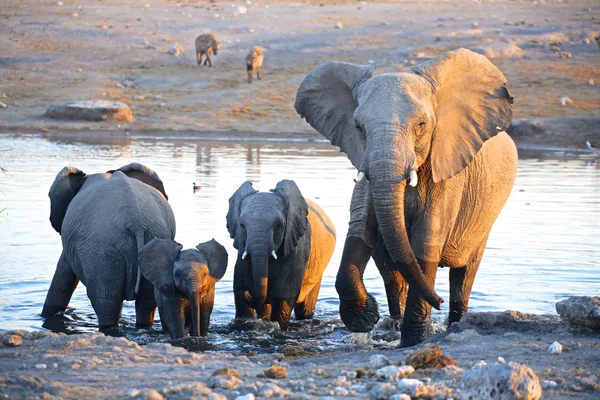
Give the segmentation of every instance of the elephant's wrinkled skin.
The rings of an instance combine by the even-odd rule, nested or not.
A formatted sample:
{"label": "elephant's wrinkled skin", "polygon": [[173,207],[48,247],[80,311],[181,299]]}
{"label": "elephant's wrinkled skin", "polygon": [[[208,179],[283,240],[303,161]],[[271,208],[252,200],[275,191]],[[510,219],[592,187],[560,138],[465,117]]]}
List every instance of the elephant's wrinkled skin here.
{"label": "elephant's wrinkled skin", "polygon": [[[317,67],[305,77],[297,93],[296,110],[318,131],[345,152],[359,172],[351,203],[350,224],[336,285],[341,300],[340,311],[343,322],[351,331],[370,331],[379,318],[376,300],[366,292],[361,278],[366,264],[372,254],[383,276],[392,318],[404,317],[402,328],[402,345],[415,345],[424,339],[432,305],[439,309],[443,300],[435,293],[433,286],[438,266],[450,266],[450,323],[458,321],[466,310],[473,283],[492,225],[510,194],[517,170],[517,152],[513,142],[504,131],[510,124],[512,99],[505,87],[506,80],[500,71],[485,57],[460,48],[412,68],[412,73],[395,73],[372,76],[375,67],[338,62],[327,62]],[[410,284],[407,295],[405,279]]]}
{"label": "elephant's wrinkled skin", "polygon": [[255,318],[255,309],[261,318],[278,322],[282,330],[286,330],[293,308],[296,319],[312,318],[320,289],[322,275],[335,249],[335,231],[332,223],[322,209],[312,201],[304,199],[294,181],[284,179],[269,193],[260,193],[254,190],[250,182],[244,182],[229,200],[229,211],[227,215],[227,227],[238,251],[238,256],[234,273],[234,290],[236,310],[236,318]]}
{"label": "elephant's wrinkled skin", "polygon": [[163,329],[169,332],[171,339],[183,338],[187,329],[193,336],[206,336],[214,303],[215,285],[225,274],[227,266],[228,256],[224,247],[214,240],[198,244],[195,249],[187,249],[182,251],[182,245],[174,241],[155,238],[144,246],[139,253],[139,267],[143,276],[153,284]]}
{"label": "elephant's wrinkled skin", "polygon": [[132,163],[117,170],[88,175],[73,167],[65,167],[57,176],[50,190],[51,210],[50,221],[55,230],[61,234],[63,249],[42,312],[42,317],[48,317],[65,310],[80,279],[85,286],[98,320],[100,330],[107,330],[117,326],[124,300],[136,300],[136,326],[148,327],[152,324],[156,307],[152,284],[142,277],[138,269],[138,250],[154,238],[173,239],[175,235],[175,219],[167,198],[162,181],[154,171],[140,164]]}

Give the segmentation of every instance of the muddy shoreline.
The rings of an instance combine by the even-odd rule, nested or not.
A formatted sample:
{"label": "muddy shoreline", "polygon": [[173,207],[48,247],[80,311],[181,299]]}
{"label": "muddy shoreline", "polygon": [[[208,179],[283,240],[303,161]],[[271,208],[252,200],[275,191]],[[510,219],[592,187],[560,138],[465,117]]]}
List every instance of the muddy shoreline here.
{"label": "muddy shoreline", "polygon": [[[283,347],[280,352],[269,354],[192,353],[167,343],[151,343],[140,346],[135,341],[96,334],[65,335],[42,331],[13,331],[0,334],[4,342],[10,337],[18,336],[21,343],[18,347],[0,346],[0,390],[6,398],[16,399],[37,398],[109,398],[182,399],[187,398],[232,399],[249,394],[261,398],[288,398],[303,399],[333,396],[337,398],[384,398],[407,393],[419,398],[462,398],[469,388],[463,377],[464,372],[482,367],[482,360],[489,365],[517,363],[531,368],[539,380],[545,399],[594,399],[600,392],[600,336],[596,333],[569,325],[556,316],[508,312],[469,313],[449,330],[438,333],[419,346],[405,349],[385,349],[366,334],[352,335],[345,349],[333,349],[317,355],[292,346]],[[407,356],[432,344],[438,345],[444,355],[455,361],[455,365],[449,365],[439,369],[433,368],[418,369],[405,376]],[[419,389],[405,387],[408,381],[400,382],[401,377],[420,380]],[[562,345],[561,354],[553,354],[547,349],[555,340]],[[273,365],[285,369],[285,376],[276,368],[277,373],[257,376]],[[214,372],[224,367],[229,371]]]}

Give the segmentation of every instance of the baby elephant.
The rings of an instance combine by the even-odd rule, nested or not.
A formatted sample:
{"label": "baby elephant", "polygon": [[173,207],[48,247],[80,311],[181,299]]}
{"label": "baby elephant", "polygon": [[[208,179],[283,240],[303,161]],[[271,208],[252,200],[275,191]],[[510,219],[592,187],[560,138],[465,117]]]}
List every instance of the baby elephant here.
{"label": "baby elephant", "polygon": [[197,58],[197,63],[199,66],[202,62],[202,56],[206,54],[206,58],[203,64],[206,66],[208,62],[209,67],[213,65],[210,59],[210,55],[213,53],[218,56],[219,47],[219,43],[216,39],[213,34],[204,34],[197,37],[195,41],[196,54]]}
{"label": "baby elephant", "polygon": [[263,62],[263,53],[264,49],[258,46],[254,46],[250,51],[246,58],[246,62],[248,77],[248,83],[252,83],[253,72],[256,71],[257,79],[260,80],[260,76]]}
{"label": "baby elephant", "polygon": [[191,326],[191,336],[206,336],[214,303],[215,283],[223,277],[227,267],[228,255],[224,247],[214,240],[198,244],[195,249],[189,249],[182,251],[182,245],[172,240],[154,238],[141,249],[138,264],[143,276],[154,285],[154,292],[163,328],[169,332],[171,339],[176,339],[184,336],[187,327]]}
{"label": "baby elephant", "polygon": [[294,181],[284,180],[268,193],[255,191],[249,181],[242,184],[229,200],[229,210],[227,216],[227,227],[238,251],[234,277],[234,292],[237,318],[255,318],[255,309],[261,318],[278,322],[282,330],[287,330],[292,308],[297,319],[312,318],[319,293],[322,277],[335,248],[335,230],[331,221],[322,209],[312,201],[305,200]]}

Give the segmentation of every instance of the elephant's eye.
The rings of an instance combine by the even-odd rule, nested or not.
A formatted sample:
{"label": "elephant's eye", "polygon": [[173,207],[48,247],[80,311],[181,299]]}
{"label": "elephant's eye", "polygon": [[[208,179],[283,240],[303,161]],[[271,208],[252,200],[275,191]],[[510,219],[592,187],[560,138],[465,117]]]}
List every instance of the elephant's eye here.
{"label": "elephant's eye", "polygon": [[355,125],[356,129],[358,133],[361,138],[365,139],[365,132],[364,128],[360,123],[356,122]]}
{"label": "elephant's eye", "polygon": [[420,130],[424,129],[426,125],[426,122],[425,121],[421,121],[418,125]]}

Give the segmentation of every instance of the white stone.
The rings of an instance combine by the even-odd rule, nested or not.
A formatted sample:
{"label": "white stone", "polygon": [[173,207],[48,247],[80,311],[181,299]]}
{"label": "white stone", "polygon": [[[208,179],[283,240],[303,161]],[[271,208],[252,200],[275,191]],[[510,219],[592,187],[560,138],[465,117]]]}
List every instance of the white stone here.
{"label": "white stone", "polygon": [[563,346],[558,342],[556,341],[549,345],[548,350],[551,354],[559,354],[562,352]]}
{"label": "white stone", "polygon": [[47,369],[47,365],[45,364],[36,364],[35,367],[37,369]]}
{"label": "white stone", "polygon": [[179,43],[175,42],[169,49],[167,52],[168,54],[173,55],[178,57],[179,56],[183,55],[185,51],[183,47]]}
{"label": "white stone", "polygon": [[235,10],[235,15],[245,15],[248,11],[248,10],[245,6],[241,5],[239,5]]}
{"label": "white stone", "polygon": [[573,102],[570,98],[566,96],[562,96],[561,98],[560,96],[558,103],[562,106],[572,105],[573,103]]}
{"label": "white stone", "polygon": [[498,363],[502,363],[502,364],[506,363],[505,359],[503,357],[499,356],[498,355],[497,361]]}
{"label": "white stone", "polygon": [[558,386],[557,382],[550,380],[542,380],[541,383],[542,389],[550,389],[554,388]]}
{"label": "white stone", "polygon": [[5,103],[1,102],[0,103],[0,108],[7,108],[7,105]]}
{"label": "white stone", "polygon": [[354,384],[356,385],[351,385],[349,388],[349,390],[354,391],[358,393],[365,392],[366,390],[366,386],[361,384]]}
{"label": "white stone", "polygon": [[227,397],[221,394],[215,393],[213,392],[208,395],[208,400],[227,400]]}
{"label": "white stone", "polygon": [[376,369],[378,369],[388,365],[390,363],[388,358],[384,356],[379,354],[374,354],[376,355],[371,356],[369,360],[369,367]]}
{"label": "white stone", "polygon": [[337,396],[346,396],[349,394],[348,390],[342,387],[339,386],[334,388],[334,395]]}
{"label": "white stone", "polygon": [[402,378],[406,377],[414,372],[414,367],[410,366],[387,366],[376,370],[376,375],[380,378],[390,381],[395,381]]}
{"label": "white stone", "polygon": [[135,397],[139,395],[140,393],[141,392],[137,389],[131,389],[127,392],[127,396],[131,397]]}
{"label": "white stone", "polygon": [[420,380],[404,378],[399,381],[397,385],[398,390],[402,393],[407,394],[411,396],[416,396],[423,389],[424,385]]}
{"label": "white stone", "polygon": [[372,399],[379,400],[388,399],[389,397],[397,392],[397,388],[393,385],[388,383],[378,383],[371,388],[370,395]]}
{"label": "white stone", "polygon": [[588,82],[589,85],[591,86],[595,86],[595,81],[594,79],[590,79]]}
{"label": "white stone", "polygon": [[337,22],[335,25],[335,29],[341,29],[343,28],[343,24],[341,22]]}
{"label": "white stone", "polygon": [[411,400],[411,396],[410,396],[406,394],[396,394],[389,397],[389,400]]}
{"label": "white stone", "polygon": [[497,363],[491,364],[479,363],[469,370],[465,371],[462,378],[463,384],[463,388],[462,397],[475,399],[492,398],[495,400],[507,400],[518,399],[537,400],[541,398],[542,394],[542,389],[538,378],[530,367],[513,362],[505,364]]}
{"label": "white stone", "polygon": [[247,394],[239,396],[237,396],[235,400],[255,400],[255,398],[254,394],[250,393]]}

